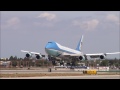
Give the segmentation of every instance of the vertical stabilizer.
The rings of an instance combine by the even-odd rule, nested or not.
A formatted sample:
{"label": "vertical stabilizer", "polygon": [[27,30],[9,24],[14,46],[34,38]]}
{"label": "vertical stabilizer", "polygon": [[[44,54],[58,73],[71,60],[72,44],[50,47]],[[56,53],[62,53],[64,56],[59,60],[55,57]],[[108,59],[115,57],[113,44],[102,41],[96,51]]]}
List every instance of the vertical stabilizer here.
{"label": "vertical stabilizer", "polygon": [[76,50],[81,51],[83,39],[83,34],[77,46]]}

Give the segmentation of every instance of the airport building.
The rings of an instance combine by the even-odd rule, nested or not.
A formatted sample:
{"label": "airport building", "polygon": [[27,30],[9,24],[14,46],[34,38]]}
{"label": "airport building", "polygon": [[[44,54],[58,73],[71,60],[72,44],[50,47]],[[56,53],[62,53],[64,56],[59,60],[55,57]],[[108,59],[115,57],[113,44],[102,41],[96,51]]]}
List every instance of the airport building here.
{"label": "airport building", "polygon": [[11,62],[12,61],[0,61],[0,67],[9,67]]}

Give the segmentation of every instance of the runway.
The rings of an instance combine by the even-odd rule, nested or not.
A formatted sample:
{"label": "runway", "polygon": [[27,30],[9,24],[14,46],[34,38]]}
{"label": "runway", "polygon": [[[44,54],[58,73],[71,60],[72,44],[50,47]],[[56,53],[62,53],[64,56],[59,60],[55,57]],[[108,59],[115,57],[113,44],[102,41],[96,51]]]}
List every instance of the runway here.
{"label": "runway", "polygon": [[120,79],[120,75],[87,75],[85,76],[51,76],[37,77],[20,77],[6,78],[0,78],[1,79]]}
{"label": "runway", "polygon": [[[18,74],[22,73],[20,74],[25,73],[23,74],[28,73],[60,73],[58,72],[63,73],[73,73],[71,72],[76,73],[78,73],[72,70],[67,69],[69,70],[52,70],[52,72],[48,72],[48,69],[44,69],[46,70],[0,70],[0,74],[13,74],[18,73]],[[80,73],[82,73],[81,71]]]}
{"label": "runway", "polygon": [[[83,72],[81,71],[76,71],[68,69],[60,70],[58,70],[52,69],[52,72],[48,72],[48,69],[41,69],[39,70],[0,70],[0,74],[30,74],[39,73],[37,74],[42,73],[76,73],[83,74]],[[97,72],[97,74],[120,74],[120,72]]]}
{"label": "runway", "polygon": [[48,70],[0,70],[0,74],[7,74],[20,73],[37,73],[44,72],[48,72]]}

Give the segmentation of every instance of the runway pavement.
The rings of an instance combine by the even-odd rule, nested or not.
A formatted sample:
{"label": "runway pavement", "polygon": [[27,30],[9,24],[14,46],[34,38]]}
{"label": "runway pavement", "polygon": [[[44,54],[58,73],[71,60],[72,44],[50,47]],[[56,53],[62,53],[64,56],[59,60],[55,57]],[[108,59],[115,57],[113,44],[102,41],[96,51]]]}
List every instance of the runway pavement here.
{"label": "runway pavement", "polygon": [[20,73],[35,73],[44,72],[48,72],[48,70],[0,70],[0,74],[7,74]]}
{"label": "runway pavement", "polygon": [[86,75],[84,76],[51,76],[37,77],[20,77],[6,78],[0,78],[1,79],[120,79],[120,75]]}
{"label": "runway pavement", "polygon": [[[46,70],[0,70],[0,74],[8,74],[21,73],[49,73],[48,70],[49,69],[44,69]],[[70,70],[54,70],[56,69],[52,70],[51,74],[52,73],[59,72],[67,72],[65,73],[69,72],[67,73],[72,72],[74,71],[69,69]],[[81,73],[82,73],[82,72],[81,71]]]}
{"label": "runway pavement", "polygon": [[[48,72],[48,69],[42,69],[40,70],[0,70],[0,74],[17,74],[15,73],[20,74],[28,74],[32,73],[30,74],[35,73],[77,73],[81,74],[84,72],[80,71],[76,71],[68,69],[58,70],[52,69],[52,72]],[[120,72],[97,72],[97,74],[120,74]]]}

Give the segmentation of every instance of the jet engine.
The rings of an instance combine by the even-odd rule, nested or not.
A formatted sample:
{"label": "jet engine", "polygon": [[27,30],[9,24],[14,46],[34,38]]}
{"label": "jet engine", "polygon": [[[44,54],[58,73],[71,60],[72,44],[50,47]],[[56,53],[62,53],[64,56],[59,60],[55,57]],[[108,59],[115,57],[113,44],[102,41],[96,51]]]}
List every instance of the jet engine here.
{"label": "jet engine", "polygon": [[39,59],[41,58],[40,55],[36,55],[36,58]]}
{"label": "jet engine", "polygon": [[79,60],[85,60],[85,57],[83,56],[79,56]]}
{"label": "jet engine", "polygon": [[105,55],[100,55],[100,59],[105,59]]}
{"label": "jet engine", "polygon": [[32,54],[28,53],[26,55],[27,58],[31,57],[31,55]]}

